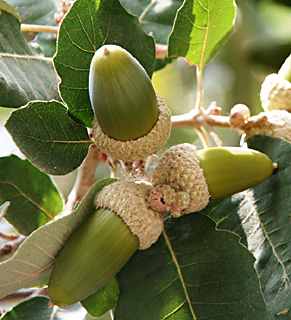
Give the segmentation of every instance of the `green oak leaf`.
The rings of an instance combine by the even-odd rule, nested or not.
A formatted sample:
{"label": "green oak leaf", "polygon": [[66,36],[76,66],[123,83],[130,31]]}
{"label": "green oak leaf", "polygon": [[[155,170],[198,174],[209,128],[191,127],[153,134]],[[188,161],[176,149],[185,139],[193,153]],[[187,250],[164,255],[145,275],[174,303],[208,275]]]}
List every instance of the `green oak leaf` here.
{"label": "green oak leaf", "polygon": [[57,101],[36,101],[28,103],[25,107],[13,111],[7,121],[5,126],[24,155],[37,167],[41,170],[47,173],[57,175],[64,175],[76,169],[87,155],[88,149],[92,142],[89,138],[86,128],[76,122],[68,116],[67,108],[61,103]]}
{"label": "green oak leaf", "polygon": [[186,0],[183,5],[179,10],[177,14],[173,30],[169,38],[169,56],[180,56],[184,57],[192,64],[197,64],[202,69],[208,62],[219,50],[223,45],[229,36],[233,28],[235,19],[236,7],[234,0]]}
{"label": "green oak leaf", "polygon": [[45,174],[37,169],[28,160],[23,160],[13,155],[12,156],[0,158],[0,203],[9,200],[10,204],[5,214],[6,220],[10,222],[21,234],[28,235],[33,231],[39,227],[54,219],[55,216],[61,212],[63,206],[62,199],[50,178]]}
{"label": "green oak leaf", "polygon": [[265,320],[270,319],[260,288],[260,284],[255,270],[253,266],[255,259],[247,249],[239,243],[239,237],[233,233],[215,229],[215,224],[208,217],[193,213],[177,219],[170,218],[165,221],[165,230],[156,244],[144,251],[138,251],[117,275],[121,291],[115,314],[115,320],[133,320],[138,313],[138,320],[150,320],[167,319],[171,320],[192,319],[197,320],[201,319],[232,320],[236,319],[245,320]]}
{"label": "green oak leaf", "polygon": [[290,218],[291,198],[291,178],[290,171],[291,143],[283,139],[264,136],[256,136],[248,140],[249,147],[265,153],[278,165],[278,169],[275,169],[272,176],[261,184],[249,190],[212,204],[202,211],[217,223],[220,229],[227,229],[237,233],[242,237],[242,241],[254,255],[256,259],[255,267],[259,275],[262,289],[268,308],[272,316],[277,320],[277,315],[281,315],[281,319],[289,319],[291,312],[287,313],[287,318],[284,318],[282,313],[291,309],[291,266],[290,262],[291,252],[291,222]]}

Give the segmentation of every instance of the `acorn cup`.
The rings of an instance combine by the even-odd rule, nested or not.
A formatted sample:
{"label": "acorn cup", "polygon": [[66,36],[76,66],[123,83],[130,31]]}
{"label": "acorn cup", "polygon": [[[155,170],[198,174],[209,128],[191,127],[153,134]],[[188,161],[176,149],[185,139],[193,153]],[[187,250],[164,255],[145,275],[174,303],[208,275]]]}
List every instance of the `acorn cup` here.
{"label": "acorn cup", "polygon": [[163,229],[163,218],[161,214],[153,211],[145,200],[150,192],[151,186],[146,184],[126,181],[119,181],[105,187],[96,195],[95,204],[98,209],[89,216],[71,236],[62,249],[56,259],[50,278],[48,286],[48,294],[51,299],[50,305],[67,306],[83,300],[105,285],[128,261],[137,249],[145,249],[149,247],[157,240]]}
{"label": "acorn cup", "polygon": [[162,98],[156,95],[150,79],[143,67],[128,51],[116,45],[104,45],[96,51],[90,65],[89,80],[89,93],[91,104],[95,114],[95,120],[93,123],[93,134],[96,142],[102,151],[115,159],[126,161],[134,161],[144,159],[158,151],[166,142],[170,136],[171,126],[171,115]]}
{"label": "acorn cup", "polygon": [[223,198],[250,188],[266,180],[273,173],[273,162],[264,154],[254,150],[236,147],[220,147],[204,149],[196,151],[195,146],[185,143],[171,147],[165,152],[159,160],[157,167],[154,170],[151,177],[151,183],[155,187],[152,191],[149,198],[149,203],[152,209],[161,212],[170,211],[173,217],[178,217],[184,214],[199,211],[207,205],[210,199],[214,199]]}

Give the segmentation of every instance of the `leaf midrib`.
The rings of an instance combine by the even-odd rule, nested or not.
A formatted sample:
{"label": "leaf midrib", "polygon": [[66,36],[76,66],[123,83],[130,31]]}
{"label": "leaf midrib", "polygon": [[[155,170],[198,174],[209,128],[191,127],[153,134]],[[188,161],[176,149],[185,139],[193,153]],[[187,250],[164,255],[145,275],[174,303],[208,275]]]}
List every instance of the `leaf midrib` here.
{"label": "leaf midrib", "polygon": [[191,302],[186,286],[181,270],[180,266],[177,259],[168,236],[165,230],[163,230],[163,235],[165,239],[166,244],[170,252],[172,258],[177,270],[179,279],[180,279],[185,296],[191,313],[194,320],[198,320],[196,316],[193,308]]}
{"label": "leaf midrib", "polygon": [[54,220],[54,216],[47,210],[36,202],[24,192],[16,185],[13,183],[9,181],[0,181],[0,184],[6,184],[11,186],[19,192],[21,196],[22,196],[26,199],[36,207],[43,212],[52,220]]}
{"label": "leaf midrib", "polygon": [[286,269],[283,262],[280,258],[276,250],[275,246],[271,240],[265,227],[261,219],[258,211],[251,197],[248,192],[246,192],[246,196],[251,206],[252,207],[261,227],[266,238],[269,244],[276,259],[280,265],[286,278],[284,278],[288,281],[289,285],[291,285],[291,281],[289,277]]}

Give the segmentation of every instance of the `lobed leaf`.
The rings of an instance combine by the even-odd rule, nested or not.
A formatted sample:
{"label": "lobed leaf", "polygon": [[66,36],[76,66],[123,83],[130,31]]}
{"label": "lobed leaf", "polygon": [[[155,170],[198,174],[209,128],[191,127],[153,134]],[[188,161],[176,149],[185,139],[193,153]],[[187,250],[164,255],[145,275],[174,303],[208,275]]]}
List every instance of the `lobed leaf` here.
{"label": "lobed leaf", "polygon": [[0,15],[0,102],[1,107],[17,108],[32,100],[44,100],[59,99],[57,84],[57,76],[53,66],[52,59],[48,59],[38,55],[27,44],[20,31],[20,23],[17,17],[15,9],[2,1],[1,0],[0,5],[1,14]]}
{"label": "lobed leaf", "polygon": [[[275,320],[280,314],[283,319],[289,319],[291,310],[291,240],[290,236],[291,232],[290,210],[291,206],[291,191],[290,187],[291,183],[290,166],[291,144],[285,140],[278,138],[273,138],[265,136],[257,136],[247,141],[249,147],[258,150],[267,154],[278,166],[271,177],[263,183],[247,191],[223,200],[211,205],[203,211],[217,223],[219,228],[226,229],[236,232],[242,237],[243,242],[255,256],[256,260],[255,267],[260,278],[261,286],[269,311]],[[282,317],[286,313],[287,318]]]}
{"label": "lobed leaf", "polygon": [[215,229],[214,223],[208,218],[200,214],[189,214],[178,219],[170,218],[165,221],[165,231],[156,244],[147,250],[137,252],[123,269],[118,273],[117,278],[119,282],[121,294],[116,309],[115,320],[136,319],[137,313],[139,320],[148,319],[154,320],[159,319],[196,319],[231,320],[235,319],[248,320],[246,319],[259,320],[270,319],[260,288],[259,282],[253,265],[254,259],[251,253],[239,243],[239,237],[233,233]]}
{"label": "lobed leaf", "polygon": [[80,165],[87,154],[88,149],[92,142],[89,138],[86,128],[72,120],[68,114],[67,109],[62,103],[55,101],[37,101],[29,103],[23,108],[13,111],[10,116],[5,125],[18,147],[28,159],[37,167],[41,170],[47,173],[57,175],[64,175],[74,170]]}
{"label": "lobed leaf", "polygon": [[12,156],[0,158],[0,203],[4,201],[9,201],[10,205],[5,213],[5,217],[21,234],[28,235],[33,231],[39,227],[54,219],[55,216],[61,212],[63,206],[61,197],[51,180],[47,175],[37,169],[28,160],[22,160],[16,156]]}
{"label": "lobed leaf", "polygon": [[145,34],[141,28],[137,18],[127,12],[118,0],[77,0],[73,5],[63,20],[60,27],[58,39],[57,53],[54,59],[55,67],[61,79],[61,82],[59,87],[62,98],[66,103],[73,118],[89,127],[92,127],[93,113],[89,98],[88,84],[90,63],[96,50],[104,44],[116,44],[128,50],[134,57],[138,59],[150,76],[154,70],[155,56],[155,48],[153,38]]}
{"label": "lobed leaf", "polygon": [[88,215],[94,211],[94,200],[96,193],[100,191],[103,187],[115,181],[114,179],[103,179],[93,184],[80,203],[77,209],[67,216],[46,224],[33,232],[27,237],[13,256],[0,264],[0,299],[11,293],[24,287],[32,287],[39,283],[42,279],[50,274],[56,256],[66,241],[72,233]]}
{"label": "lobed leaf", "polygon": [[179,10],[177,14],[173,30],[169,38],[169,56],[181,56],[186,58],[190,63],[199,65],[201,68],[206,65],[211,58],[216,54],[223,45],[229,36],[234,26],[236,7],[234,0],[186,0],[183,5]]}

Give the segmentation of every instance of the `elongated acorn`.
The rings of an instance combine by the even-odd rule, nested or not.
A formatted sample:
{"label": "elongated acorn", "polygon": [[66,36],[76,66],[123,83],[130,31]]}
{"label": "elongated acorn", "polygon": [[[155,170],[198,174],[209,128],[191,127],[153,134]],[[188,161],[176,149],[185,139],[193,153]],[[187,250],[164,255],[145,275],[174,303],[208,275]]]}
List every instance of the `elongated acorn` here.
{"label": "elongated acorn", "polygon": [[[254,150],[235,147],[216,148],[212,148],[196,151],[196,148],[192,145],[186,143],[178,145],[172,147],[162,155],[157,166],[154,170],[151,177],[151,183],[155,186],[157,190],[153,190],[149,198],[149,203],[154,210],[161,211],[173,211],[173,216],[177,217],[183,214],[198,211],[204,208],[208,203],[210,198],[214,199],[226,197],[254,186],[262,182],[272,174],[273,168],[273,162],[264,154]],[[165,198],[166,191],[162,190],[171,187],[177,194],[179,201],[172,205],[173,209],[161,210],[166,204]],[[184,201],[180,201],[183,193],[189,194],[190,198],[188,204],[185,195],[183,197]],[[177,209],[177,203],[181,210]],[[159,198],[155,195],[159,194]]]}
{"label": "elongated acorn", "polygon": [[94,56],[91,62],[89,76],[89,91],[90,99],[96,118],[93,124],[93,132],[95,140],[103,152],[116,159],[127,161],[133,161],[143,159],[159,150],[166,142],[170,135],[171,123],[170,112],[166,106],[162,98],[157,96],[152,85],[151,80],[142,66],[128,51],[116,45],[104,45],[96,51]]}
{"label": "elongated acorn", "polygon": [[105,285],[127,262],[137,249],[146,249],[157,240],[163,229],[163,222],[162,215],[149,208],[145,199],[148,195],[150,186],[146,185],[139,185],[133,182],[118,182],[103,188],[96,196],[96,204],[97,210],[91,214],[87,220],[73,233],[57,257],[49,280],[48,293],[51,299],[51,303],[60,306],[68,306],[84,299]]}
{"label": "elongated acorn", "polygon": [[247,140],[253,136],[261,134],[273,137],[277,137],[287,139],[285,140],[291,141],[291,114],[285,110],[274,110],[262,113],[259,115],[265,115],[268,121],[260,123],[254,125],[244,129],[245,135],[244,139]]}
{"label": "elongated acorn", "polygon": [[273,73],[267,76],[264,81],[261,87],[260,96],[262,106],[265,112],[268,112],[272,110],[284,110],[291,111],[291,83],[287,80],[278,74]]}

